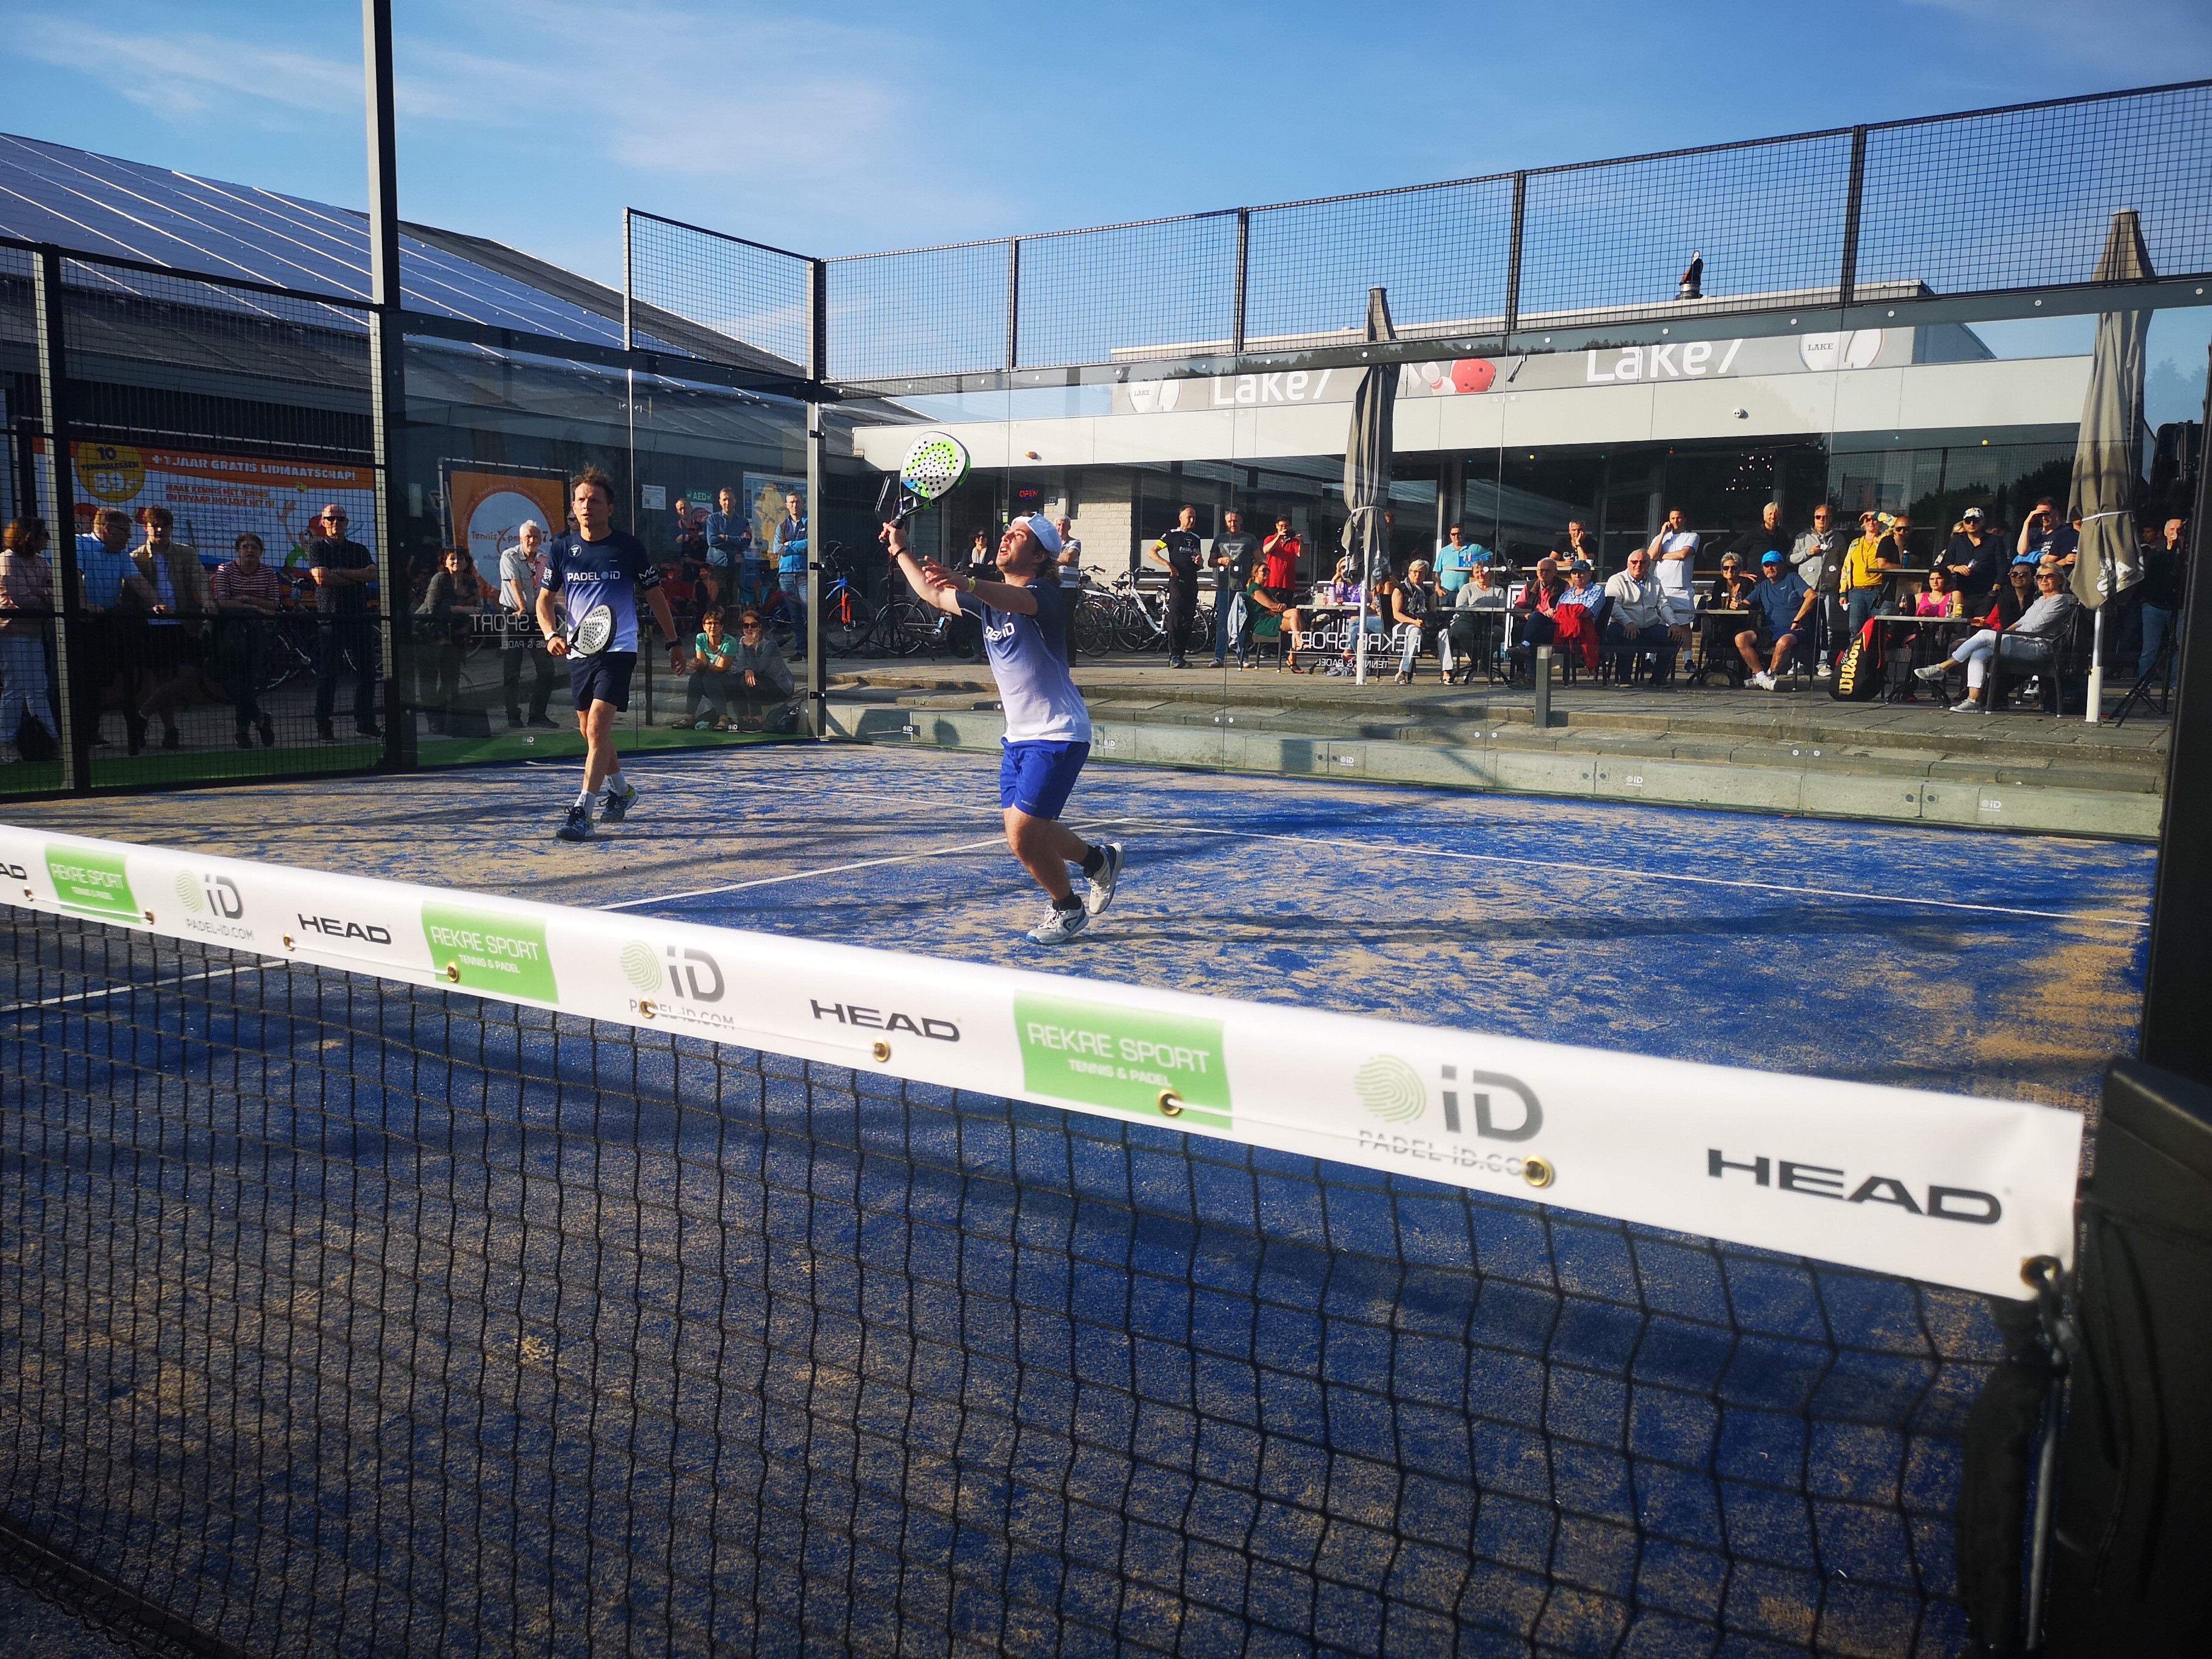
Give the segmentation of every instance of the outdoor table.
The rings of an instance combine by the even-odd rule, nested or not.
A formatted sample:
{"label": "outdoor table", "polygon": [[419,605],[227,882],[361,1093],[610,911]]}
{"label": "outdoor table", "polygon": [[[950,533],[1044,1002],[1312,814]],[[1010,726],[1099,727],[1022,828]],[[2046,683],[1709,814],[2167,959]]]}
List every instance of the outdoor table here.
{"label": "outdoor table", "polygon": [[[1886,648],[1884,666],[1885,682],[1884,702],[1903,702],[1911,695],[1913,670],[1933,659],[1921,639],[1915,637],[1911,653],[1902,660]],[[1970,631],[1984,626],[1980,618],[1963,616],[1926,617],[1888,612],[1872,618],[1877,626],[1886,629],[1909,628],[1917,630],[1960,629]]]}
{"label": "outdoor table", "polygon": [[[1717,670],[1728,671],[1728,664],[1725,660],[1717,663],[1712,660],[1707,630],[1701,627],[1698,630],[1700,653],[1698,664],[1686,675],[1687,684],[1702,685],[1709,682],[1711,674]],[[1694,612],[1695,619],[1715,618],[1749,618],[1754,613],[1748,608],[1705,606]],[[1739,633],[1744,630],[1740,628],[1734,631]]]}

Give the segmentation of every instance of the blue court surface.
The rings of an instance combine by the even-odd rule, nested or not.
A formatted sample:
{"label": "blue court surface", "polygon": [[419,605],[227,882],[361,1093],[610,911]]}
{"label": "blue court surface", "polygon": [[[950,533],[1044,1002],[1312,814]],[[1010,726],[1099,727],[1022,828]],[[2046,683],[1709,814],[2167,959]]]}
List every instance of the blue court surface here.
{"label": "blue court surface", "polygon": [[89,834],[707,923],[1699,1060],[2093,1106],[2102,1066],[2134,1046],[2155,851],[2119,843],[1092,765],[1077,786],[1067,817],[1085,836],[1124,841],[1130,860],[1115,905],[1072,946],[1048,951],[1022,937],[1045,904],[1000,842],[994,757],[852,746],[790,744],[635,761],[629,774],[644,793],[630,821],[578,848],[550,839],[580,770],[566,763],[17,808],[13,817]]}

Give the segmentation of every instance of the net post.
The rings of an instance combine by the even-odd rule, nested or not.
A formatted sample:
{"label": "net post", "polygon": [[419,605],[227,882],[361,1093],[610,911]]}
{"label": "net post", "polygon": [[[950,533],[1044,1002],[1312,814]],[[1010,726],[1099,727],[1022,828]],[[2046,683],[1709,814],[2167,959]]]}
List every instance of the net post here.
{"label": "net post", "polygon": [[1518,331],[1525,215],[1527,174],[1526,170],[1515,172],[1513,179],[1506,289],[1503,329],[1505,344],[1509,349],[1512,335]]}
{"label": "net post", "polygon": [[[2212,990],[2212,959],[2200,946],[2208,920],[2212,920],[2212,874],[2197,854],[2212,831],[2212,574],[2206,563],[2212,549],[2212,457],[2200,453],[2185,574],[2185,601],[2170,706],[2168,769],[2154,890],[2138,1052],[2142,1060],[2199,1084],[2212,1085],[2212,1029],[2202,1014]],[[2209,349],[2205,419],[2212,430],[2212,349]]]}
{"label": "net post", "polygon": [[1533,721],[1537,729],[1547,730],[1552,724],[1551,707],[1552,688],[1551,678],[1552,648],[1548,646],[1537,646],[1533,653]]}
{"label": "net post", "polygon": [[1232,356],[1241,359],[1245,351],[1247,331],[1247,309],[1250,216],[1249,208],[1239,208],[1237,214],[1237,228],[1234,279]]}
{"label": "net post", "polygon": [[1019,353],[1018,345],[1020,302],[1020,238],[1012,238],[1007,242],[1007,286],[1008,293],[1006,346],[1004,353],[1006,368],[1011,371],[1018,365]]}
{"label": "net post", "polygon": [[1837,302],[1839,308],[1849,307],[1854,301],[1860,240],[1865,164],[1869,128],[1863,125],[1853,127]]}
{"label": "net post", "polygon": [[[72,793],[88,793],[91,780],[90,731],[81,715],[77,679],[92,666],[82,659],[82,639],[76,617],[80,580],[76,547],[74,450],[68,418],[62,253],[57,246],[42,246],[36,254],[34,290],[44,454],[40,468],[52,515],[52,562],[55,573],[57,704],[63,791]],[[15,732],[0,733],[0,742],[12,742]]]}
{"label": "net post", "polygon": [[[384,770],[410,771],[416,763],[416,735],[406,693],[410,641],[404,620],[407,611],[407,561],[398,542],[407,512],[398,461],[405,419],[404,341],[397,189],[392,40],[390,0],[362,0],[368,163],[371,309],[368,320],[372,466],[374,471],[374,512],[380,594],[378,654],[383,676]],[[320,640],[323,648],[334,648],[335,634]]]}
{"label": "net post", "polygon": [[805,406],[807,547],[805,587],[805,687],[806,723],[809,734],[818,739],[827,737],[826,683],[822,617],[823,525],[823,489],[824,438],[823,425],[822,379],[826,363],[826,262],[812,258],[806,262],[807,339],[805,368],[810,398]]}

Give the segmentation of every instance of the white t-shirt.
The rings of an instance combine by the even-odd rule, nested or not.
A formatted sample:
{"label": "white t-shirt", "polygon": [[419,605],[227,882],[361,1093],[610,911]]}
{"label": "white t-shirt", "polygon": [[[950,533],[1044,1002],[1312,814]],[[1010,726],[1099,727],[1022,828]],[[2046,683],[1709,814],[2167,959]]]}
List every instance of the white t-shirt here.
{"label": "white t-shirt", "polygon": [[1064,539],[1060,562],[1058,566],[1059,584],[1067,588],[1079,587],[1082,580],[1079,568],[1083,545],[1080,538],[1071,535]]}
{"label": "white t-shirt", "polygon": [[1092,733],[1087,709],[1072,678],[1066,653],[1065,608],[1070,602],[1060,589],[1036,583],[1030,587],[1039,605],[1036,616],[999,611],[970,594],[959,595],[961,610],[981,621],[988,661],[999,689],[1007,725],[1003,742],[1091,742]]}
{"label": "white t-shirt", "polygon": [[1661,556],[1680,554],[1680,557],[1661,556],[1656,562],[1654,575],[1669,605],[1671,623],[1684,625],[1692,620],[1696,608],[1692,572],[1700,538],[1694,532],[1661,532],[1657,544]]}

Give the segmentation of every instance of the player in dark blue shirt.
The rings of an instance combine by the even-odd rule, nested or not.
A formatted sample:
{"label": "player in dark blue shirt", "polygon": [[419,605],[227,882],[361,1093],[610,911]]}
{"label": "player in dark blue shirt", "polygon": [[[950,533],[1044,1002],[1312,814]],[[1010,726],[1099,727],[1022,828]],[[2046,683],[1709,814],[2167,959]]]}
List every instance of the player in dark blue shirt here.
{"label": "player in dark blue shirt", "polygon": [[[662,635],[670,641],[672,667],[682,672],[683,651],[658,570],[636,538],[613,530],[614,495],[611,477],[596,466],[588,466],[574,478],[571,507],[578,531],[553,539],[538,603],[538,622],[550,655],[570,659],[570,676],[579,726],[588,745],[584,787],[556,834],[561,839],[579,842],[592,836],[592,799],[604,785],[603,817],[609,823],[621,823],[638,793],[623,775],[613,741],[614,717],[626,709],[640,641],[636,597],[642,590]],[[602,648],[588,652],[572,648],[571,635],[602,605],[611,623]],[[568,614],[565,629],[556,616],[556,605]]]}

